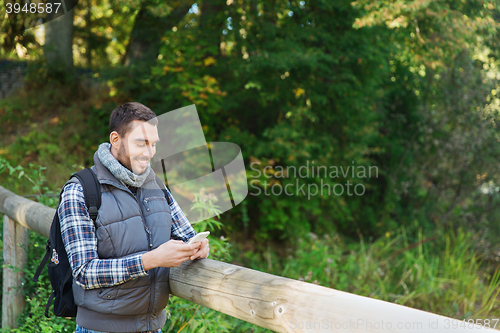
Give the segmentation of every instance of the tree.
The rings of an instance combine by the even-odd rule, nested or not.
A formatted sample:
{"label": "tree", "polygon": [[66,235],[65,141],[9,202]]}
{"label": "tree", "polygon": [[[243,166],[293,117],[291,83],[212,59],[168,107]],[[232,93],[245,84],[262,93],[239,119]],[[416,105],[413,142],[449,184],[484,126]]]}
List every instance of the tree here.
{"label": "tree", "polygon": [[[58,16],[56,12],[54,11],[47,16],[48,22],[45,23],[45,36],[44,53],[47,64],[49,76],[59,76],[69,74],[73,72],[73,32],[74,8],[76,4],[76,0],[65,1],[66,8],[72,8],[63,15]],[[56,8],[55,1],[52,1],[53,8]]]}
{"label": "tree", "polygon": [[125,66],[130,66],[135,63],[139,62],[148,63],[153,63],[158,56],[161,43],[161,38],[166,31],[171,29],[178,24],[180,20],[184,17],[194,1],[176,1],[170,6],[167,4],[162,4],[152,0],[141,2],[139,11],[135,19],[134,26],[129,38],[129,43],[127,47],[123,62]]}
{"label": "tree", "polygon": [[4,56],[10,56],[13,51],[18,51],[19,47],[27,49],[34,45],[38,45],[32,29],[28,29],[35,26],[38,24],[38,16],[39,15],[21,11],[22,7],[18,7],[17,14],[14,6],[15,4],[20,5],[19,3],[0,0],[0,53]]}
{"label": "tree", "polygon": [[[340,231],[353,237],[361,233],[379,236],[399,225],[417,222],[431,228],[436,221],[464,221],[473,209],[476,217],[485,218],[480,214],[497,205],[497,201],[481,196],[480,186],[497,179],[493,171],[500,156],[499,148],[487,148],[486,143],[495,140],[495,112],[485,112],[497,90],[490,92],[497,74],[496,25],[493,18],[498,16],[492,1],[431,1],[409,2],[352,1],[226,0],[205,0],[181,19],[174,29],[165,30],[161,37],[159,52],[141,76],[119,77],[114,82],[119,93],[149,105],[161,113],[192,103],[196,104],[209,141],[231,141],[239,144],[248,163],[255,162],[248,174],[252,193],[247,200],[247,211],[235,209],[226,213],[226,221],[232,217],[235,231],[241,227],[241,214],[248,214],[259,237],[272,237],[291,230],[295,233]],[[348,172],[333,174],[299,177],[281,172],[281,169],[317,166],[352,168],[375,166],[378,171],[369,178]],[[344,185],[343,194],[332,194],[332,186]],[[292,196],[282,193],[285,185],[295,189]],[[362,195],[352,195],[354,185],[364,189]],[[330,188],[328,194],[320,194],[325,184]],[[488,74],[484,68],[496,69]]]}

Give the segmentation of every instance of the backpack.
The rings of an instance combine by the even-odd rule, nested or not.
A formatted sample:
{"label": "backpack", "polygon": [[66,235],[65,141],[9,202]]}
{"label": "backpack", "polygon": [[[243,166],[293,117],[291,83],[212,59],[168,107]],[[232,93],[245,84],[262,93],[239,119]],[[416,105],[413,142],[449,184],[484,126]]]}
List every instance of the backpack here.
{"label": "backpack", "polygon": [[[54,314],[59,317],[76,317],[77,307],[74,301],[72,285],[73,277],[67,254],[62,240],[59,217],[57,208],[51,226],[49,238],[46,245],[46,253],[39,266],[32,280],[33,282],[37,282],[43,268],[47,263],[50,256],[52,261],[48,264],[48,273],[53,291],[47,303],[45,311],[45,316],[49,319],[49,310],[53,300],[54,302]],[[95,223],[101,203],[101,197],[100,184],[95,173],[89,167],[71,175],[70,179],[74,177],[78,178],[83,188],[86,205],[91,219]],[[168,204],[172,204],[167,191],[160,179],[156,176],[156,181],[161,190],[163,191]],[[59,205],[63,191],[62,188],[59,197]]]}
{"label": "backpack", "polygon": [[[54,315],[61,317],[76,317],[77,307],[74,301],[72,287],[73,277],[67,254],[62,240],[59,216],[56,210],[50,229],[50,235],[46,245],[46,253],[39,266],[32,280],[36,283],[43,268],[50,257],[51,259],[48,265],[48,275],[53,291],[48,300],[45,311],[45,316],[49,319],[49,309],[54,299]],[[83,188],[85,200],[91,219],[95,223],[98,211],[101,205],[101,198],[100,185],[96,175],[89,167],[71,175],[70,179],[74,177],[78,178]],[[63,191],[62,188],[59,197],[59,205]]]}

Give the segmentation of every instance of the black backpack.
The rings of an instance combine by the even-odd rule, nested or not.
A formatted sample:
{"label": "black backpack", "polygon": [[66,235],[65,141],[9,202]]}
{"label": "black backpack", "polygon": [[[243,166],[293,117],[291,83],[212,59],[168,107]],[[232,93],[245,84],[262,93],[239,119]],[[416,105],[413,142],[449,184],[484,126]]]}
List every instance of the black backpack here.
{"label": "black backpack", "polygon": [[[56,211],[51,225],[50,234],[46,247],[46,253],[39,266],[32,280],[36,283],[50,256],[51,260],[48,265],[48,273],[53,291],[47,303],[44,316],[49,317],[49,308],[54,299],[54,315],[61,317],[76,317],[77,307],[74,301],[72,287],[73,277],[67,254],[62,240],[59,217],[56,209]],[[101,198],[100,185],[96,175],[89,167],[71,175],[70,180],[73,176],[78,178],[83,188],[85,199],[85,203],[88,208],[91,219],[95,222],[101,203]],[[62,189],[59,196],[59,205],[61,201]]]}

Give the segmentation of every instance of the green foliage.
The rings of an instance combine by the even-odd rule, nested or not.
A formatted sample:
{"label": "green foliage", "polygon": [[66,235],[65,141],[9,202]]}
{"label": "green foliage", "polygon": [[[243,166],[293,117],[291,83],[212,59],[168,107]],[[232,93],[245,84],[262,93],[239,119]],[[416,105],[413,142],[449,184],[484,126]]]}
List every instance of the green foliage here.
{"label": "green foliage", "polygon": [[49,188],[45,185],[46,180],[44,175],[42,171],[46,169],[46,167],[39,166],[35,168],[35,165],[30,163],[28,171],[20,165],[14,167],[4,158],[0,157],[0,174],[8,170],[8,176],[15,176],[18,180],[23,177],[29,181],[33,185],[31,190],[40,194],[40,203],[47,205],[51,202],[51,199],[46,197],[42,195],[42,190],[44,194],[45,193],[50,193]]}
{"label": "green foliage", "polygon": [[[100,100],[102,93],[91,87],[82,88],[76,93],[70,88],[57,83],[49,83],[41,89],[29,89],[6,99],[0,100],[0,121],[3,125],[3,134],[0,138],[0,157],[8,160],[11,164],[27,166],[31,163],[46,166],[45,173],[49,189],[58,189],[68,179],[70,174],[84,167],[93,163],[92,155],[97,147],[97,143],[107,134],[98,128],[91,117],[94,113],[88,115],[83,112],[91,105],[97,109],[94,102],[105,103],[106,99]],[[0,183],[5,187],[21,195],[34,194],[31,189],[24,183],[16,183],[7,173],[0,174]]]}
{"label": "green foliage", "polygon": [[223,228],[223,224],[220,220],[220,212],[219,207],[215,204],[216,200],[216,197],[210,194],[206,194],[205,189],[201,189],[199,193],[195,194],[195,198],[193,203],[191,209],[199,212],[200,216],[205,217],[204,219],[196,223],[193,223],[193,227],[196,232],[210,231],[211,233],[209,240],[210,252],[209,256],[215,260],[227,262],[231,261],[230,250],[231,244],[229,243],[229,239],[223,236],[217,237],[219,231]]}
{"label": "green foliage", "polygon": [[[497,63],[493,39],[498,24],[492,21],[497,12],[490,2],[452,3],[423,2],[418,4],[338,1],[290,1],[235,3],[208,0],[200,3],[173,28],[164,33],[157,60],[147,66],[116,69],[108,81],[114,95],[124,100],[135,99],[148,105],[160,114],[188,104],[196,104],[208,141],[233,141],[240,146],[248,163],[258,162],[260,177],[249,171],[251,194],[247,199],[247,215],[253,223],[244,230],[258,240],[288,238],[291,230],[301,233],[337,231],[353,236],[359,232],[376,238],[402,225],[409,225],[416,219],[424,228],[432,229],[434,222],[460,224],[470,212],[470,201],[479,202],[473,207],[483,225],[495,217],[486,213],[485,201],[491,203],[491,193],[480,192],[481,183],[499,183],[493,170],[500,155],[500,147],[486,144],[497,140],[496,127],[497,111],[491,113],[493,95],[488,97],[496,85]],[[278,168],[298,167],[314,164],[318,166],[374,166],[378,168],[377,177],[294,177],[279,175]],[[362,196],[323,194],[308,196],[296,191],[293,195],[255,194],[298,183],[308,188],[350,183],[366,189]],[[239,230],[241,209],[225,212],[228,230]],[[479,183],[475,177],[487,174]]]}
{"label": "green foliage", "polygon": [[3,17],[0,21],[0,54],[3,59],[13,57],[19,58],[19,54],[24,54],[24,57],[31,59],[39,54],[39,50],[40,44],[36,37],[36,33],[35,29],[27,29],[25,25],[29,21],[36,20],[35,15],[26,15],[26,13],[14,13],[7,14],[9,8],[6,4],[10,2],[4,0],[0,0],[0,17]]}
{"label": "green foliage", "polygon": [[[256,239],[274,239],[291,236],[288,230],[324,232],[336,230],[353,237],[357,232],[376,237],[416,219],[423,227],[432,228],[435,222],[472,225],[477,231],[486,226],[497,230],[495,210],[500,204],[493,192],[484,192],[485,185],[494,188],[499,181],[494,170],[500,154],[498,146],[486,142],[496,142],[498,57],[498,9],[494,1],[445,2],[369,1],[254,1],[250,2],[206,0],[179,14],[186,4],[128,0],[96,2],[88,0],[82,9],[77,9],[75,24],[76,62],[101,70],[94,75],[108,85],[112,99],[84,109],[98,124],[99,138],[105,138],[106,117],[116,104],[131,100],[143,102],[160,114],[187,104],[196,103],[208,139],[212,141],[231,141],[240,145],[247,162],[260,161],[259,168],[302,167],[308,162],[326,166],[377,166],[380,172],[377,178],[366,179],[306,177],[304,184],[309,187],[350,183],[366,188],[363,196],[333,195],[260,195],[248,198],[247,214],[252,223],[244,230]],[[123,67],[119,65],[129,54],[141,58],[140,41],[149,39],[151,35],[162,36],[154,61]],[[33,117],[34,105],[27,106],[21,101],[11,101],[4,109],[9,121],[16,122]],[[263,192],[275,185],[288,186],[298,179],[269,174],[249,183]],[[29,150],[42,152],[41,164],[47,165],[46,160],[57,159],[53,143],[38,143]],[[229,230],[239,230],[241,210],[224,213]],[[70,94],[56,94],[57,102],[67,106]],[[147,18],[161,19],[169,24],[143,24]],[[44,67],[38,67],[32,77],[43,76]],[[43,141],[47,139],[33,134],[28,141]],[[18,148],[8,155],[20,155]],[[28,45],[18,37],[20,45]],[[86,141],[84,148],[93,147]]]}
{"label": "green foliage", "polygon": [[[353,3],[354,8],[364,9],[361,17],[357,18],[354,27],[359,29],[365,26],[384,25],[396,31],[403,50],[401,54],[411,61],[415,61],[433,70],[440,68],[447,68],[456,56],[468,48],[478,46],[478,35],[483,39],[479,43],[488,45],[500,26],[498,20],[498,9],[496,1],[475,1],[471,2],[443,1],[431,1],[411,2],[400,0],[389,2],[360,0]],[[421,55],[420,57],[411,57],[411,53]]]}
{"label": "green foliage", "polygon": [[[388,233],[374,242],[367,243],[362,237],[358,243],[336,234],[326,234],[322,237],[310,233],[299,238],[297,248],[286,251],[287,256],[278,256],[276,252],[270,251],[262,255],[254,252],[246,252],[238,257],[244,266],[295,279],[310,282],[335,289],[399,304],[459,319],[478,318],[491,318],[497,316],[500,312],[496,299],[500,292],[500,270],[494,265],[483,262],[483,258],[474,253],[473,245],[479,240],[480,236],[461,229],[453,230],[439,229],[426,235],[421,228],[401,228],[392,233]],[[415,242],[410,243],[411,234],[417,234]],[[235,248],[236,253],[241,249]]]}
{"label": "green foliage", "polygon": [[[18,320],[19,324],[18,328],[9,330],[5,330],[5,332],[14,332],[18,333],[37,332],[74,332],[76,324],[74,320],[53,316],[52,313],[50,318],[45,318],[45,310],[46,304],[52,291],[52,288],[47,278],[46,281],[41,281],[37,284],[31,283],[31,277],[35,274],[36,267],[29,267],[25,272],[26,279],[25,288],[30,289],[35,289],[34,292],[26,296],[26,307]],[[38,247],[44,248],[45,239],[40,243],[36,243]]]}
{"label": "green foliage", "polygon": [[[0,332],[73,332],[75,328],[75,321],[53,316],[50,318],[45,318],[45,307],[52,290],[47,274],[42,273],[38,282],[36,283],[31,280],[35,273],[42,258],[45,254],[45,246],[48,239],[31,231],[29,235],[28,266],[23,268],[24,276],[23,286],[26,297],[26,306],[22,314],[18,319],[18,328],[14,329],[1,329]],[[55,208],[58,203],[58,197],[48,196],[46,194],[54,194],[47,187],[45,175],[42,172],[47,168],[30,164],[28,169],[18,165],[14,167],[6,160],[0,157],[0,174],[7,172],[19,182],[23,179],[27,179],[32,185],[32,190],[39,193],[38,202],[44,205]]]}
{"label": "green foliage", "polygon": [[134,22],[140,3],[133,1],[108,1],[82,0],[83,6],[77,6],[75,9],[74,36],[73,43],[75,64],[89,68],[98,69],[118,64],[121,62],[126,50],[126,41],[132,29]]}

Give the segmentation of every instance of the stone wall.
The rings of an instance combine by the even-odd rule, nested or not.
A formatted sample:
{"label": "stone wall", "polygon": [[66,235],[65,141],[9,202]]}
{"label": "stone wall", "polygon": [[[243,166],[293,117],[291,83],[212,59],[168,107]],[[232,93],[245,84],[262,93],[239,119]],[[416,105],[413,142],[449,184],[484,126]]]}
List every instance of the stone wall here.
{"label": "stone wall", "polygon": [[16,91],[24,87],[24,79],[26,72],[26,62],[17,62],[9,61],[3,60],[5,61],[0,61],[0,99],[4,98]]}

